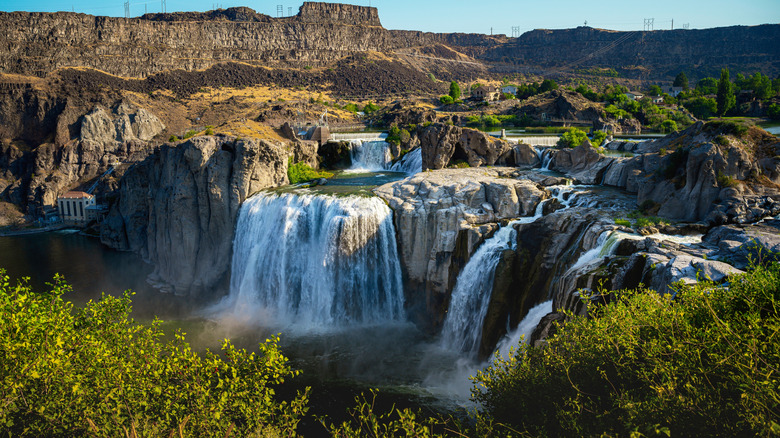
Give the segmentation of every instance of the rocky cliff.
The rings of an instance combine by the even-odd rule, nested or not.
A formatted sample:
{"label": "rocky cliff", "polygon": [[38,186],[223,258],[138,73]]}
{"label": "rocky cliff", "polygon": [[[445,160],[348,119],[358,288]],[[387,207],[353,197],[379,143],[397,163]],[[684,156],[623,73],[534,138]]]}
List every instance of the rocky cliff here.
{"label": "rocky cliff", "polygon": [[357,54],[375,51],[447,59],[468,55],[500,70],[508,63],[533,68],[577,69],[592,66],[615,67],[628,76],[665,78],[681,70],[712,75],[722,67],[751,72],[758,70],[774,76],[780,69],[780,51],[776,43],[780,34],[780,25],[648,32],[616,32],[584,27],[564,30],[535,30],[516,38],[470,34],[442,34],[386,30],[380,24],[377,9],[347,5],[306,2],[295,17],[272,18],[243,7],[200,13],[149,14],[139,18],[98,17],[73,13],[0,13],[0,31],[5,36],[0,45],[0,72],[43,76],[60,67],[88,67],[127,77],[146,77],[155,73],[176,69],[199,70],[223,62],[232,61],[258,65],[322,65]]}
{"label": "rocky cliff", "polygon": [[282,145],[264,141],[241,140],[225,137],[204,136],[194,138],[178,145],[164,144],[150,157],[132,167],[122,179],[116,200],[101,228],[101,241],[113,248],[138,252],[146,260],[156,266],[151,280],[166,289],[179,294],[196,294],[212,290],[229,272],[235,223],[240,204],[249,196],[264,188],[286,184],[289,151]]}

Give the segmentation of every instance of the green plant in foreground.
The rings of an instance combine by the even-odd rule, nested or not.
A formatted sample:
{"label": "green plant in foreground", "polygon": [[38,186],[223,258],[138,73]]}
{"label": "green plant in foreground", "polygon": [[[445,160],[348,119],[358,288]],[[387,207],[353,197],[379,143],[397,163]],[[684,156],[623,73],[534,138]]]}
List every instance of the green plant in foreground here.
{"label": "green plant in foreground", "polygon": [[33,292],[24,281],[12,286],[4,272],[0,271],[0,420],[0,428],[9,436],[167,436],[181,430],[188,436],[226,436],[231,430],[234,436],[264,435],[293,436],[299,421],[307,410],[308,389],[289,400],[280,400],[273,389],[297,374],[277,348],[277,337],[259,345],[259,353],[249,353],[224,340],[220,353],[196,354],[185,341],[183,333],[177,333],[172,341],[164,342],[159,319],[147,327],[135,323],[130,317],[130,292],[119,298],[105,296],[79,310],[62,298],[71,289],[58,275],[48,291]]}
{"label": "green plant in foreground", "polygon": [[627,219],[619,218],[620,219],[615,219],[615,224],[627,227],[631,227],[631,221]]}
{"label": "green plant in foreground", "polygon": [[587,133],[584,131],[577,128],[570,128],[561,136],[558,142],[558,146],[573,148],[582,145],[587,139]]}
{"label": "green plant in foreground", "polygon": [[613,303],[600,305],[587,301],[589,317],[570,317],[543,349],[521,345],[509,359],[496,358],[494,364],[476,376],[473,397],[494,421],[526,432],[531,436],[697,436],[717,437],[777,435],[780,431],[780,386],[777,381],[780,359],[780,264],[774,263],[757,267],[747,274],[732,277],[729,289],[702,282],[694,287],[680,287],[674,297],[646,289],[612,292]]}

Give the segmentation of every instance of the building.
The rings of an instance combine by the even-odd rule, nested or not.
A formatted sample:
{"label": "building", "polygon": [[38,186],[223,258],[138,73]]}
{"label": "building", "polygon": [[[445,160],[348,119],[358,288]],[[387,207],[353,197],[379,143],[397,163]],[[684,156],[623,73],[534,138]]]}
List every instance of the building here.
{"label": "building", "polygon": [[665,86],[661,86],[660,88],[662,89],[663,93],[664,93],[668,94],[673,97],[677,97],[678,95],[684,91],[683,87]]}
{"label": "building", "polygon": [[631,100],[637,101],[642,99],[644,96],[643,94],[636,92],[629,91],[624,94]]}
{"label": "building", "polygon": [[500,93],[498,87],[486,86],[480,86],[472,91],[472,95],[475,99],[489,102],[490,101],[495,101],[499,99]]}
{"label": "building", "polygon": [[88,212],[87,207],[95,205],[95,196],[88,193],[79,191],[70,191],[59,197],[57,201],[60,218],[65,222],[78,223],[84,223],[88,222]]}
{"label": "building", "polygon": [[650,99],[653,104],[661,104],[664,102],[664,98],[661,96],[649,96]]}
{"label": "building", "polygon": [[501,93],[504,94],[508,93],[509,94],[516,95],[518,90],[519,89],[515,86],[511,85],[508,85],[501,88]]}

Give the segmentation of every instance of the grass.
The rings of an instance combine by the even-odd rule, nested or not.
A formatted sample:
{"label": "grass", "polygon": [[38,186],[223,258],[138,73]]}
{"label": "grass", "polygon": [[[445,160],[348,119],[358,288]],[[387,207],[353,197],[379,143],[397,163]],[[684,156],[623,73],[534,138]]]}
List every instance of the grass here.
{"label": "grass", "polygon": [[323,171],[319,172],[313,169],[305,163],[301,162],[293,164],[290,158],[288,169],[288,177],[290,181],[290,184],[297,184],[303,182],[307,182],[315,179],[324,178],[329,178],[333,177],[333,173]]}

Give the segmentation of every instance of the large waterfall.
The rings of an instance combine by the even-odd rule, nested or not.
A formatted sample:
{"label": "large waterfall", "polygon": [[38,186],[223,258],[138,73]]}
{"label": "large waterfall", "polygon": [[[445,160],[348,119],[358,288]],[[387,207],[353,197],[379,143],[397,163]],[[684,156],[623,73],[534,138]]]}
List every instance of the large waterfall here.
{"label": "large waterfall", "polygon": [[234,246],[229,302],[234,312],[267,312],[282,323],[294,323],[299,327],[332,327],[401,319],[403,304],[402,280],[391,210],[379,198],[347,197],[261,193],[245,202],[240,210]]}

